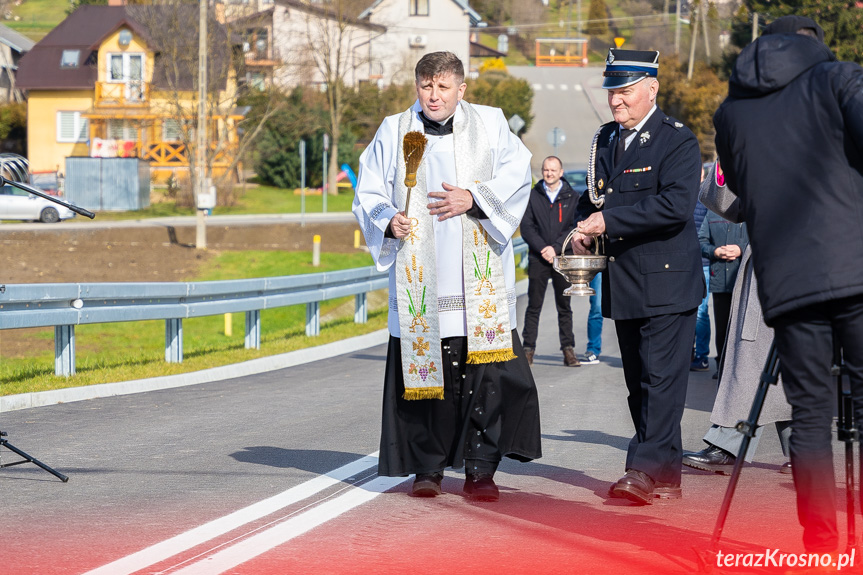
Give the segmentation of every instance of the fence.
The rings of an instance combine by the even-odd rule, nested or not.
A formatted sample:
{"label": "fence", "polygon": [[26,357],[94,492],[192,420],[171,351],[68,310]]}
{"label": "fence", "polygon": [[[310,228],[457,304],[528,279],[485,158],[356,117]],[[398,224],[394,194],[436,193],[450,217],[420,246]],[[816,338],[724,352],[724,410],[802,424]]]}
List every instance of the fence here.
{"label": "fence", "polygon": [[[245,312],[245,348],[259,350],[261,338],[261,310],[301,304],[306,304],[306,335],[313,336],[320,334],[320,303],[326,300],[355,295],[354,322],[365,323],[368,317],[367,292],[387,288],[388,272],[378,272],[374,266],[316,274],[207,282],[25,284],[0,285],[0,329],[54,327],[55,357],[55,375],[67,376],[75,373],[75,325],[152,320],[165,320],[165,361],[179,363],[183,362],[183,319],[233,313]],[[525,254],[528,246],[518,237],[513,245],[516,255]]]}

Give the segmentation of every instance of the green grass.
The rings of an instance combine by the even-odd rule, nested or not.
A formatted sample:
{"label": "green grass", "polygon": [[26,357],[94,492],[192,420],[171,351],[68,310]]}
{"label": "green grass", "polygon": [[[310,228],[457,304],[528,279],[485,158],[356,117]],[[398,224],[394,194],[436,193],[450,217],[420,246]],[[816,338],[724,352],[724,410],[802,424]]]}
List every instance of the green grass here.
{"label": "green grass", "polygon": [[13,15],[20,18],[19,20],[3,20],[3,24],[36,41],[40,40],[63,20],[67,17],[65,12],[70,4],[64,0],[27,0],[18,6],[10,6]]}
{"label": "green grass", "polygon": [[[290,190],[261,185],[248,187],[237,186],[237,202],[231,206],[218,206],[213,211],[213,215],[275,214],[301,213],[302,196]],[[142,210],[123,212],[97,212],[97,221],[112,221],[142,219],[157,217],[186,216],[194,215],[194,208],[177,208],[173,202],[160,202]],[[343,189],[337,196],[327,196],[327,212],[350,212],[354,195],[352,189]],[[305,195],[305,213],[310,214],[323,213],[323,199],[321,195]],[[86,218],[77,217],[76,221],[91,221]]]}
{"label": "green grass", "polygon": [[[232,336],[225,336],[225,316],[184,319],[184,362],[178,365],[164,362],[164,321],[153,321],[84,325],[76,326],[76,374],[68,378],[54,376],[53,329],[0,331],[0,337],[23,338],[31,353],[27,357],[5,358],[0,363],[0,395],[5,395],[185,373],[314,346],[381,329],[386,326],[386,297],[378,295],[376,299],[381,302],[369,315],[369,323],[360,325],[353,323],[354,297],[347,297],[321,303],[322,328],[320,337],[305,337],[305,305],[263,310],[261,314],[261,350],[244,350],[244,314],[232,314]],[[310,252],[249,251],[224,253],[214,259],[197,281],[209,281],[313,273],[367,266],[373,263],[369,254],[321,254],[321,266],[312,267]]]}

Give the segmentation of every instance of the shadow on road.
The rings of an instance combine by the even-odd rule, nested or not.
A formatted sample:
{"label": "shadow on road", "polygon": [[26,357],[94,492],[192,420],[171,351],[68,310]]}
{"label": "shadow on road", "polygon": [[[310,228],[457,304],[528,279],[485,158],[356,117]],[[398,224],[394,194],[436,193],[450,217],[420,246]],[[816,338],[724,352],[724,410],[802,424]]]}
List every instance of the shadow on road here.
{"label": "shadow on road", "polygon": [[361,454],[323,450],[288,449],[270,446],[251,446],[230,454],[236,461],[280,468],[292,468],[318,474],[323,474],[361,458],[366,454]]}

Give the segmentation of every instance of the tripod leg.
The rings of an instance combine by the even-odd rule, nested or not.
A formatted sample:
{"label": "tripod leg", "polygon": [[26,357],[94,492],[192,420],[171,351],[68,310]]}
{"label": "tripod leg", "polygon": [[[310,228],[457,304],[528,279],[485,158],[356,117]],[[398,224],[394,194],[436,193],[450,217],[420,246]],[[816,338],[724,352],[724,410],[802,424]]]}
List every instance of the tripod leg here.
{"label": "tripod leg", "polygon": [[[8,440],[0,438],[0,446],[5,447],[20,456],[27,461],[21,461],[8,464],[0,465],[1,468],[28,462],[32,463],[60,479],[64,483],[68,481],[68,477],[50,467],[10,444],[9,445]],[[5,433],[1,434],[5,436]]]}
{"label": "tripod leg", "polygon": [[833,364],[831,368],[831,373],[836,379],[836,384],[838,403],[837,438],[845,444],[845,479],[846,499],[847,531],[846,552],[850,553],[856,544],[855,493],[854,444],[860,438],[853,415],[853,401],[850,388],[846,389],[842,378],[844,370],[841,343],[835,331],[833,337]]}
{"label": "tripod leg", "polygon": [[730,479],[715,526],[711,542],[711,551],[714,555],[718,550],[718,545],[736,488],[742,468],[743,462],[751,440],[754,435],[768,389],[770,385],[778,382],[779,364],[775,343],[771,345],[756,395],[753,401],[748,419],[737,424],[737,428],[744,436]]}

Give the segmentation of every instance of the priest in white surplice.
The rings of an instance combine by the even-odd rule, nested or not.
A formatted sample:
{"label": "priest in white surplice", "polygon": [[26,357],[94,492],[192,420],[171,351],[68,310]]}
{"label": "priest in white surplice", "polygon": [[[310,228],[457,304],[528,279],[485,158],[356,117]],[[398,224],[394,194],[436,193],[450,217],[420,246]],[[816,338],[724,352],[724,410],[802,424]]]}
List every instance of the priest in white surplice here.
{"label": "priest in white surplice", "polygon": [[417,102],[406,112],[387,117],[361,158],[353,210],[378,268],[389,271],[389,341],[385,379],[379,474],[389,476],[416,474],[411,494],[428,497],[440,494],[444,468],[466,466],[465,494],[474,499],[495,502],[500,494],[492,478],[503,455],[525,462],[541,456],[537,391],[516,332],[515,271],[511,239],[527,206],[531,182],[530,153],[509,129],[501,109],[465,103],[464,65],[448,51],[426,54],[416,66]]}

